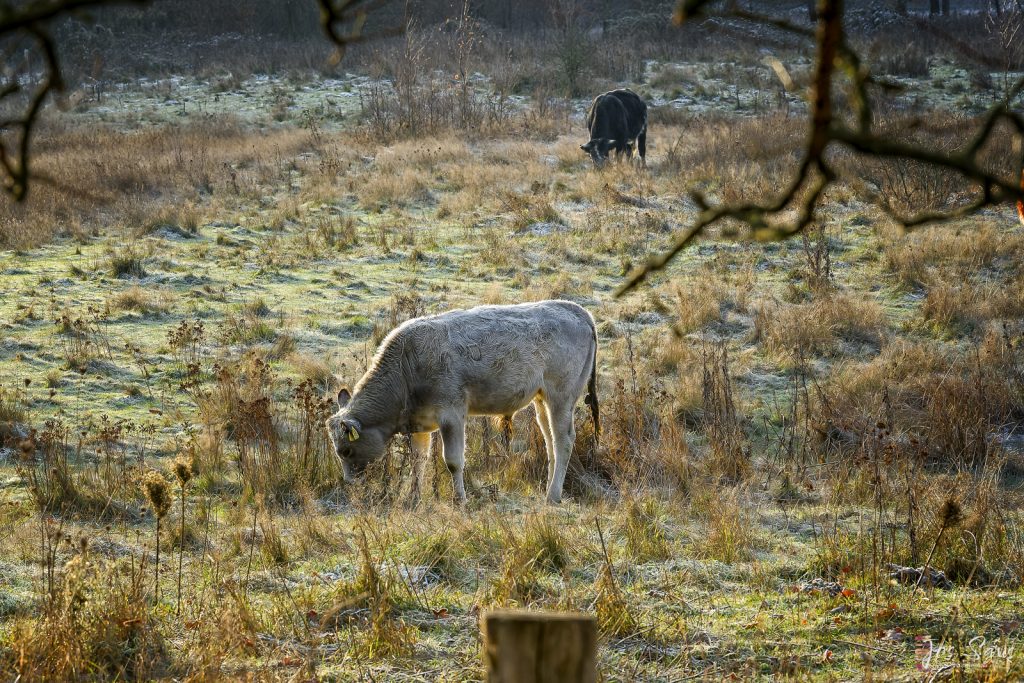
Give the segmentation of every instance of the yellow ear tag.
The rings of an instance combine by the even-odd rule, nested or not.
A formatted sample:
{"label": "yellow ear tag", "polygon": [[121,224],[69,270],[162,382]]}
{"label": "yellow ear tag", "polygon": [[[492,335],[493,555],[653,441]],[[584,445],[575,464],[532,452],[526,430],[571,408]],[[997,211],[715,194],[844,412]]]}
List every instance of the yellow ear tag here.
{"label": "yellow ear tag", "polygon": [[355,428],[350,428],[348,434],[348,441],[353,442],[359,439],[359,434]]}

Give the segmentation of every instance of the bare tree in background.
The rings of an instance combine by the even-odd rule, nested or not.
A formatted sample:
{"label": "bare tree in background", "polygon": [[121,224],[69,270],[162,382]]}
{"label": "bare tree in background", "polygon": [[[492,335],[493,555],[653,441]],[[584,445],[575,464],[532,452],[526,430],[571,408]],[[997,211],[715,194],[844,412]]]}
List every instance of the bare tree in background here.
{"label": "bare tree in background", "polygon": [[[809,92],[809,131],[799,166],[785,190],[772,201],[712,205],[705,196],[695,190],[691,196],[701,210],[694,224],[682,233],[664,253],[649,257],[647,263],[633,272],[616,293],[621,294],[640,284],[648,275],[665,267],[679,252],[710,227],[724,223],[733,234],[741,231],[757,239],[782,239],[802,232],[812,222],[825,190],[838,179],[827,152],[834,146],[873,158],[910,161],[958,173],[975,187],[973,199],[948,210],[928,211],[907,217],[893,216],[908,228],[973,214],[983,209],[1024,199],[1019,180],[1022,176],[1021,157],[1024,146],[1024,118],[1010,107],[1024,89],[1024,77],[1019,78],[1006,90],[1004,99],[990,108],[981,118],[972,136],[962,148],[946,151],[914,142],[905,142],[877,130],[872,103],[874,92],[891,86],[875,78],[847,39],[843,26],[843,0],[819,0],[815,32],[774,15],[761,14],[729,3],[723,10],[712,0],[680,0],[673,19],[678,23],[715,16],[750,22],[814,40],[816,57]],[[993,172],[981,161],[982,150],[992,141],[1000,123],[1010,127],[1015,168],[1005,175]]]}

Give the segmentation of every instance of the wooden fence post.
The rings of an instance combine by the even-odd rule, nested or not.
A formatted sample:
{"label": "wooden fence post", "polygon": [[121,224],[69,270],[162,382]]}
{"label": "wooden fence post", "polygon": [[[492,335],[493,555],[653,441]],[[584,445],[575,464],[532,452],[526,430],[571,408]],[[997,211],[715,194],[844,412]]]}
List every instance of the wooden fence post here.
{"label": "wooden fence post", "polygon": [[487,679],[488,683],[596,683],[597,677],[596,661],[597,629],[595,618],[588,614],[508,610],[487,612],[484,616],[484,642]]}

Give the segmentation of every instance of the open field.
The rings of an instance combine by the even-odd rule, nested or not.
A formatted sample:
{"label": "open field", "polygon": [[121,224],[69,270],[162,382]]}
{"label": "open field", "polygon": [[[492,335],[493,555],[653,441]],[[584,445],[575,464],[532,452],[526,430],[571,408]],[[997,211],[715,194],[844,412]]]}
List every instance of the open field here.
{"label": "open field", "polygon": [[[868,195],[877,193],[895,213],[927,208],[964,193],[962,182],[912,166],[839,158],[845,174],[807,238],[762,244],[713,235],[684,252],[651,283],[619,299],[612,294],[625,275],[695,217],[691,187],[722,201],[771,196],[785,183],[805,131],[800,99],[782,92],[767,65],[750,62],[647,62],[635,87],[653,104],[647,170],[623,164],[595,170],[582,152],[586,100],[504,93],[492,76],[432,83],[438,108],[413,111],[382,81],[363,75],[144,80],[71,96],[64,111],[50,113],[38,140],[39,170],[54,182],[37,186],[29,205],[0,208],[0,575],[0,671],[24,679],[478,680],[482,675],[478,622],[482,609],[507,606],[593,611],[602,631],[599,666],[606,680],[1017,680],[1024,675],[1024,550],[1020,486],[1024,478],[1024,232],[1009,208],[904,235]],[[343,485],[322,427],[338,385],[359,379],[380,338],[404,319],[461,306],[568,298],[587,307],[598,321],[602,432],[598,448],[582,405],[566,503],[544,507],[543,443],[530,414],[519,414],[508,446],[495,425],[477,419],[468,433],[466,508],[456,508],[436,443],[431,462],[413,463],[401,438],[362,488]],[[922,114],[925,130],[957,131],[993,96],[953,61],[936,60],[893,101],[889,121]],[[893,568],[928,565],[944,571],[945,580],[917,582]],[[793,57],[794,78],[806,78],[807,59]]]}

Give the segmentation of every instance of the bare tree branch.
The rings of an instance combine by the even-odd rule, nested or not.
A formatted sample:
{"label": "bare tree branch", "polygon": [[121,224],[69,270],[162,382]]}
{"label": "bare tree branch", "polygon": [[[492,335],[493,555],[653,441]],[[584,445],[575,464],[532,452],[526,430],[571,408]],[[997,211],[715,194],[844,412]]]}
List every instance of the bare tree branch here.
{"label": "bare tree branch", "polygon": [[[30,176],[30,146],[33,130],[48,95],[63,88],[58,48],[48,25],[56,20],[90,8],[118,4],[144,4],[148,0],[37,0],[26,3],[0,2],[0,39],[14,39],[21,36],[31,39],[43,58],[43,75],[37,84],[26,89],[22,81],[32,81],[32,74],[22,74],[15,70],[7,75],[8,82],[0,86],[0,103],[16,111],[0,122],[0,181],[4,192],[16,201],[23,201],[28,194]],[[14,102],[22,97],[26,98],[24,102]]]}

